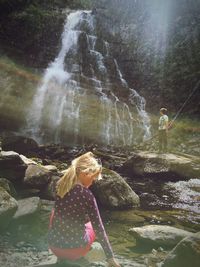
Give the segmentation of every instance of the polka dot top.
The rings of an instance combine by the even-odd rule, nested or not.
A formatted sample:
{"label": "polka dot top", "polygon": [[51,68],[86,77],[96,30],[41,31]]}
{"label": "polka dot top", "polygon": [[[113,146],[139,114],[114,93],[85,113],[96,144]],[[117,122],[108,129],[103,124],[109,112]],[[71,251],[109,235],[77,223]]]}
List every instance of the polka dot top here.
{"label": "polka dot top", "polygon": [[97,204],[94,196],[90,190],[86,188],[79,184],[77,184],[62,198],[56,196],[54,211],[54,215],[51,227],[49,230],[48,240],[50,246],[60,248],[74,248],[85,247],[89,241],[85,229],[85,224],[89,221],[91,222],[96,235],[104,250],[107,258],[113,258],[113,252],[107,236],[102,222]]}

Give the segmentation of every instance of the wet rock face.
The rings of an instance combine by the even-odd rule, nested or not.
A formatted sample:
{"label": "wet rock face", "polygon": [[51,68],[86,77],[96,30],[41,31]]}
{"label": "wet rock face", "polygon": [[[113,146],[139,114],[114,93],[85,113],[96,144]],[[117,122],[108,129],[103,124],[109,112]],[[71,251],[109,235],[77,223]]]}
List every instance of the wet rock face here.
{"label": "wet rock face", "polygon": [[95,50],[99,52],[105,57],[107,54],[107,49],[104,41],[102,40],[104,39],[98,38],[97,39],[95,46]]}
{"label": "wet rock face", "polygon": [[79,36],[78,41],[78,52],[81,68],[81,70],[84,75],[88,77],[92,77],[93,75],[93,71],[91,65],[91,58],[89,49],[88,45],[88,41],[87,37],[86,32],[82,32]]}

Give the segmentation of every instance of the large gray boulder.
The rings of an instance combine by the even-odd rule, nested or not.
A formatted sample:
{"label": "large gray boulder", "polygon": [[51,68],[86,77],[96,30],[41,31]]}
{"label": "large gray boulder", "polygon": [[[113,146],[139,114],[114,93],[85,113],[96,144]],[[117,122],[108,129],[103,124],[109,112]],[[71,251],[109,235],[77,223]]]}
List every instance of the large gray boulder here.
{"label": "large gray boulder", "polygon": [[102,175],[103,179],[95,182],[92,187],[92,191],[93,191],[95,196],[100,204],[106,207],[111,208],[117,209],[130,208],[139,206],[140,202],[138,195],[135,193],[122,177],[117,173],[111,170],[103,168]]}
{"label": "large gray boulder", "polygon": [[51,178],[53,172],[49,171],[42,166],[37,165],[33,164],[29,164],[27,168],[25,174],[24,180],[24,184],[31,187],[31,188],[42,189],[43,189],[45,185],[47,185]]}
{"label": "large gray boulder", "polygon": [[0,231],[1,231],[6,228],[9,224],[11,220],[17,209],[18,205],[17,201],[12,197],[9,194],[4,188],[0,187]]}
{"label": "large gray boulder", "polygon": [[153,247],[166,246],[175,246],[181,240],[186,237],[190,237],[194,235],[195,234],[181,229],[179,229],[171,226],[163,225],[147,225],[147,226],[131,228],[129,231],[137,241],[143,243],[147,243]]}
{"label": "large gray boulder", "polygon": [[197,233],[189,237],[187,237],[180,241],[177,245],[167,256],[163,263],[157,265],[160,267],[186,267],[190,266],[195,267],[199,267],[200,265],[200,232]]}
{"label": "large gray boulder", "polygon": [[18,208],[16,212],[13,217],[13,219],[26,219],[31,217],[37,214],[40,209],[41,204],[40,202],[40,198],[38,197],[29,197],[31,198],[27,198],[19,200],[18,201]]}
{"label": "large gray boulder", "polygon": [[200,176],[200,161],[198,157],[186,155],[182,156],[168,153],[166,154],[161,154],[143,151],[138,152],[134,154],[130,157],[128,159],[123,165],[120,170],[124,173],[129,175],[144,176],[148,174],[164,174],[162,173],[168,174],[168,177],[180,177],[189,179],[191,178],[195,178]]}
{"label": "large gray boulder", "polygon": [[51,178],[50,182],[48,183],[40,193],[41,197],[44,199],[51,200],[55,200],[55,186],[56,182],[60,179],[60,176],[56,175],[53,175]]}
{"label": "large gray boulder", "polygon": [[20,157],[18,153],[11,151],[1,151],[0,154],[0,176],[7,179],[12,181],[21,180],[23,179],[25,175],[25,171],[27,167],[27,166]]}

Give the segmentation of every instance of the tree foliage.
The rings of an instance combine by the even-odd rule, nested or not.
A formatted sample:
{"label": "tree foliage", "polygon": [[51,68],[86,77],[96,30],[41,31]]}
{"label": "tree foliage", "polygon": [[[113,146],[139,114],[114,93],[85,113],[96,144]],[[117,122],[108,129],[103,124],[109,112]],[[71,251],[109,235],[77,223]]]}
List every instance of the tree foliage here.
{"label": "tree foliage", "polygon": [[30,5],[36,5],[43,6],[48,7],[46,6],[53,7],[62,7],[77,8],[81,8],[85,9],[90,8],[93,6],[94,1],[90,0],[41,0],[0,0],[0,14],[7,14],[16,11],[21,10]]}

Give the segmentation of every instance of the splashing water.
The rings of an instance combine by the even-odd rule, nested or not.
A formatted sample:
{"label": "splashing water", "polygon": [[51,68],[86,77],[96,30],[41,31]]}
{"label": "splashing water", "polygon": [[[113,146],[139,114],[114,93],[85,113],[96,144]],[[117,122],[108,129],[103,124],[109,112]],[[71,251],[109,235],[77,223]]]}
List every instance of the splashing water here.
{"label": "splashing water", "polygon": [[178,199],[174,204],[174,208],[178,208],[192,211],[200,214],[200,179],[191,179],[188,181],[181,181],[174,183],[170,182],[166,184],[166,188],[169,188],[173,190],[173,192],[174,196]]}

